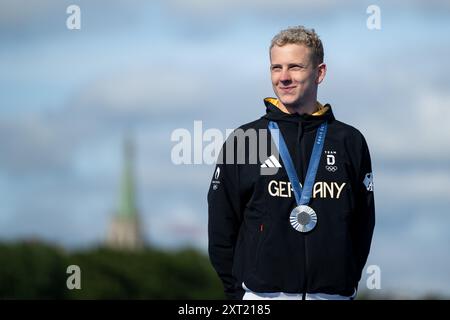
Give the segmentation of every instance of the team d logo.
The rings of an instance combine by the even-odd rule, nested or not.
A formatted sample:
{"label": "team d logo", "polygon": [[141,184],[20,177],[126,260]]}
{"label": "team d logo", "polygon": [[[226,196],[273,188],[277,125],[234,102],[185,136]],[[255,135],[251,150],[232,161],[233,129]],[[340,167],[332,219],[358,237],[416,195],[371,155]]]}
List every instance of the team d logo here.
{"label": "team d logo", "polygon": [[338,168],[335,164],[336,164],[336,158],[335,160],[336,152],[337,151],[324,151],[326,155],[326,165],[325,167],[327,171],[331,172],[335,172],[339,169]]}

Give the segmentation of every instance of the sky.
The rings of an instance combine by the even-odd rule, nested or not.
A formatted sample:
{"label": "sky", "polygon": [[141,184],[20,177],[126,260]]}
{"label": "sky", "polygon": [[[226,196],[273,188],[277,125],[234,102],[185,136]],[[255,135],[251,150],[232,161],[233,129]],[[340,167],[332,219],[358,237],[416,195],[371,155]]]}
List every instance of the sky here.
{"label": "sky", "polygon": [[[289,26],[300,25],[315,29],[323,41],[328,72],[319,89],[318,101],[331,104],[336,118],[359,129],[368,141],[373,163],[377,223],[368,265],[378,265],[382,273],[382,291],[414,297],[429,293],[450,295],[450,232],[450,128],[446,122],[450,117],[449,65],[450,47],[450,3],[446,1],[349,1],[242,1],[232,0],[108,1],[0,0],[0,240],[40,239],[69,248],[86,248],[103,242],[111,217],[118,206],[123,140],[128,133],[133,137],[136,149],[135,170],[138,205],[147,242],[155,246],[170,249],[188,245],[207,251],[207,193],[214,168],[213,164],[177,165],[172,162],[171,151],[175,144],[170,137],[176,129],[184,128],[193,133],[195,121],[202,121],[203,131],[214,128],[223,133],[260,117],[264,112],[263,97],[274,96],[270,82],[268,52],[270,41],[277,32]],[[81,30],[69,30],[66,25],[68,5],[77,4],[81,11]],[[381,29],[369,30],[366,21],[370,15],[366,10],[371,4],[380,7]]]}

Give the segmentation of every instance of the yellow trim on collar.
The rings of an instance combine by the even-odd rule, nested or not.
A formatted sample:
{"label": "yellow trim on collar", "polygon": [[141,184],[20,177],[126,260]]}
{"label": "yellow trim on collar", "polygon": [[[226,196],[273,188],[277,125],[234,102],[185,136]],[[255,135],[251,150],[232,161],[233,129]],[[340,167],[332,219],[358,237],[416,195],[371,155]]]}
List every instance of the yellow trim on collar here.
{"label": "yellow trim on collar", "polygon": [[264,100],[276,106],[277,107],[278,107],[279,101],[278,99],[274,98],[265,98]]}
{"label": "yellow trim on collar", "polygon": [[316,103],[317,107],[318,110],[311,115],[314,116],[320,116],[324,114],[328,111],[329,107],[327,106],[324,107],[321,103],[317,101]]}
{"label": "yellow trim on collar", "polygon": [[[324,114],[328,111],[329,107],[327,106],[324,107],[321,103],[317,101],[316,103],[317,109],[318,110],[311,115],[314,116],[320,116]],[[275,98],[265,98],[264,100],[278,107],[279,104],[279,100]]]}

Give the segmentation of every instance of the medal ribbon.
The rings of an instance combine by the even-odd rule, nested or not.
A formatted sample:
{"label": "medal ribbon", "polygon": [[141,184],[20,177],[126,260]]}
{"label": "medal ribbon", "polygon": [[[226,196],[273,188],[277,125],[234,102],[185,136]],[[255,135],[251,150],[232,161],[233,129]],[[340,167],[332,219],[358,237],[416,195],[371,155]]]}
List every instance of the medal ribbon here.
{"label": "medal ribbon", "polygon": [[295,168],[284,139],[277,123],[271,120],[268,127],[284,164],[290,181],[293,188],[297,205],[307,205],[310,200],[322,152],[327,130],[327,121],[323,122],[317,130],[316,136],[309,164],[303,189],[300,184]]}

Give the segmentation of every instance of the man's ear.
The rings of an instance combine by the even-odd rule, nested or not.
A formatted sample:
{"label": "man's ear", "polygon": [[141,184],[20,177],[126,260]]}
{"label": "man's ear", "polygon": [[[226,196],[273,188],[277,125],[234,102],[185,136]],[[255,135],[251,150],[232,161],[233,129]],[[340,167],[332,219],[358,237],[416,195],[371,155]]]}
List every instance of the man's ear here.
{"label": "man's ear", "polygon": [[317,73],[316,84],[320,84],[323,80],[325,77],[327,68],[325,63],[322,63],[317,66]]}

